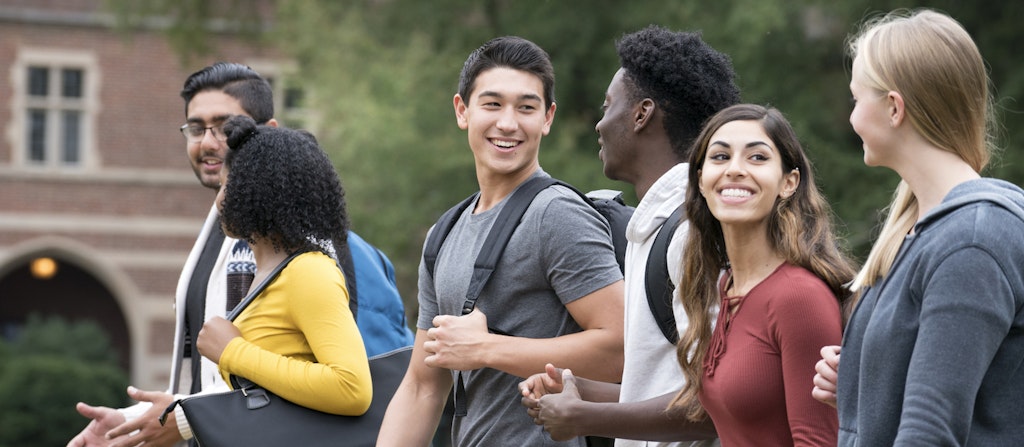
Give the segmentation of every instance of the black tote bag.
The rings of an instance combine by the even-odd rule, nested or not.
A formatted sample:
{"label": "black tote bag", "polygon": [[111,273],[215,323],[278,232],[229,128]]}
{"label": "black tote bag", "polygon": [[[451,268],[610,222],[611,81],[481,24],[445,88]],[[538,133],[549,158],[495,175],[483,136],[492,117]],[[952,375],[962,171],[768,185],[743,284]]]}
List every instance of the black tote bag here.
{"label": "black tote bag", "polygon": [[369,362],[373,385],[373,398],[368,411],[361,416],[341,416],[320,412],[289,402],[249,381],[241,380],[243,388],[221,393],[188,397],[180,402],[198,444],[203,447],[221,447],[244,446],[248,447],[293,446],[315,447],[324,446],[374,446],[387,407],[406,371],[413,348],[409,346],[372,357]]}
{"label": "black tote bag", "polygon": [[[404,376],[411,357],[413,347],[409,346],[371,357],[369,361],[373,390],[370,408],[362,416],[345,416],[329,414],[301,406],[284,399],[241,377],[231,377],[235,390],[225,392],[190,396],[179,401],[197,442],[201,447],[275,447],[291,445],[308,447],[333,446],[374,446],[387,406]],[[275,268],[262,283],[247,296],[227,318],[233,320],[263,290],[298,253],[292,255]],[[173,410],[173,404],[164,415]]]}

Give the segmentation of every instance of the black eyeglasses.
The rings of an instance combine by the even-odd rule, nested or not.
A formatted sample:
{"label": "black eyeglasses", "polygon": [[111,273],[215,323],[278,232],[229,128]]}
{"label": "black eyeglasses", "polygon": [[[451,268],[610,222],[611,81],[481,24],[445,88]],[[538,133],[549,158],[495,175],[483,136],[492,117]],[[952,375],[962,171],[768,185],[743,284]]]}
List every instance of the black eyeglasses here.
{"label": "black eyeglasses", "polygon": [[197,143],[203,139],[207,130],[210,130],[214,138],[219,141],[223,142],[227,140],[227,136],[224,132],[223,123],[218,125],[206,127],[196,123],[188,123],[180,126],[180,131],[186,139],[188,143]]}

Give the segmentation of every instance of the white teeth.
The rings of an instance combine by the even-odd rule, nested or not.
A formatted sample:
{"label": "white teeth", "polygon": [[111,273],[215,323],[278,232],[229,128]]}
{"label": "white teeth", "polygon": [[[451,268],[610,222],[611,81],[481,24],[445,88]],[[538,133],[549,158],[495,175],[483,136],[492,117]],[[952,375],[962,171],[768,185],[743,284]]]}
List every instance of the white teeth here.
{"label": "white teeth", "polygon": [[747,197],[751,195],[750,191],[743,189],[729,188],[731,189],[724,189],[721,193],[722,196],[727,197]]}
{"label": "white teeth", "polygon": [[518,143],[513,141],[492,140],[492,143],[500,147],[507,148],[514,147]]}

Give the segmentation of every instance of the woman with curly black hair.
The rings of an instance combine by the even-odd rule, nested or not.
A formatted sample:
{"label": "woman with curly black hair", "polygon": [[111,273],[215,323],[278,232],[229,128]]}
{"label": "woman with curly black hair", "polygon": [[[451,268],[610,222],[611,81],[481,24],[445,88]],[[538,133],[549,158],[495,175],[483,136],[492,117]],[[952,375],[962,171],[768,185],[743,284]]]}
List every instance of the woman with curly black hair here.
{"label": "woman with curly black hair", "polygon": [[370,405],[372,390],[367,356],[353,316],[348,305],[349,297],[345,280],[337,265],[336,253],[345,243],[347,227],[344,193],[332,164],[311,134],[302,131],[256,125],[250,117],[235,116],[224,125],[230,149],[221,172],[221,186],[217,199],[225,234],[249,242],[258,268],[252,284],[260,284],[272,269],[293,254],[299,253],[232,323],[216,316],[205,324],[196,343],[201,354],[216,363],[226,382],[231,375],[241,376],[294,403],[323,412],[342,415],[362,415]]}

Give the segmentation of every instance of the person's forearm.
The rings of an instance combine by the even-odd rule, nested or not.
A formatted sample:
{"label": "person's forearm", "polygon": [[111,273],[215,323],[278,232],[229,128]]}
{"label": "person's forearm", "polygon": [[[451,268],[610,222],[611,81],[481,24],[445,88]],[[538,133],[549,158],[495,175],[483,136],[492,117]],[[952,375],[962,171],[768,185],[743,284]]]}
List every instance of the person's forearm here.
{"label": "person's forearm", "polygon": [[423,346],[427,337],[423,329],[417,331],[414,347],[408,370],[388,405],[378,436],[377,445],[384,447],[425,446],[429,444],[436,430],[452,387],[450,371],[443,369],[426,367],[424,363],[425,353]]}
{"label": "person's forearm", "polygon": [[608,382],[617,382],[621,380],[623,357],[622,335],[614,331],[602,329],[590,329],[582,332],[544,339],[536,339],[489,334],[487,349],[481,349],[485,366],[523,378],[544,371],[545,364],[552,363],[566,369],[571,369],[575,375],[594,380]]}
{"label": "person's forearm", "polygon": [[418,396],[411,384],[403,383],[399,388],[389,404],[378,435],[377,446],[422,446],[429,445],[438,426],[447,396]]}
{"label": "person's forearm", "polygon": [[709,418],[702,422],[692,422],[687,420],[682,409],[666,409],[677,393],[675,391],[646,401],[623,403],[580,402],[578,410],[573,413],[577,423],[584,435],[653,441],[683,441],[709,439],[717,437],[715,429]]}
{"label": "person's forearm", "polygon": [[598,381],[577,377],[576,381],[579,392],[582,399],[591,402],[600,402],[611,403],[618,402],[621,385],[615,383],[611,383]]}

